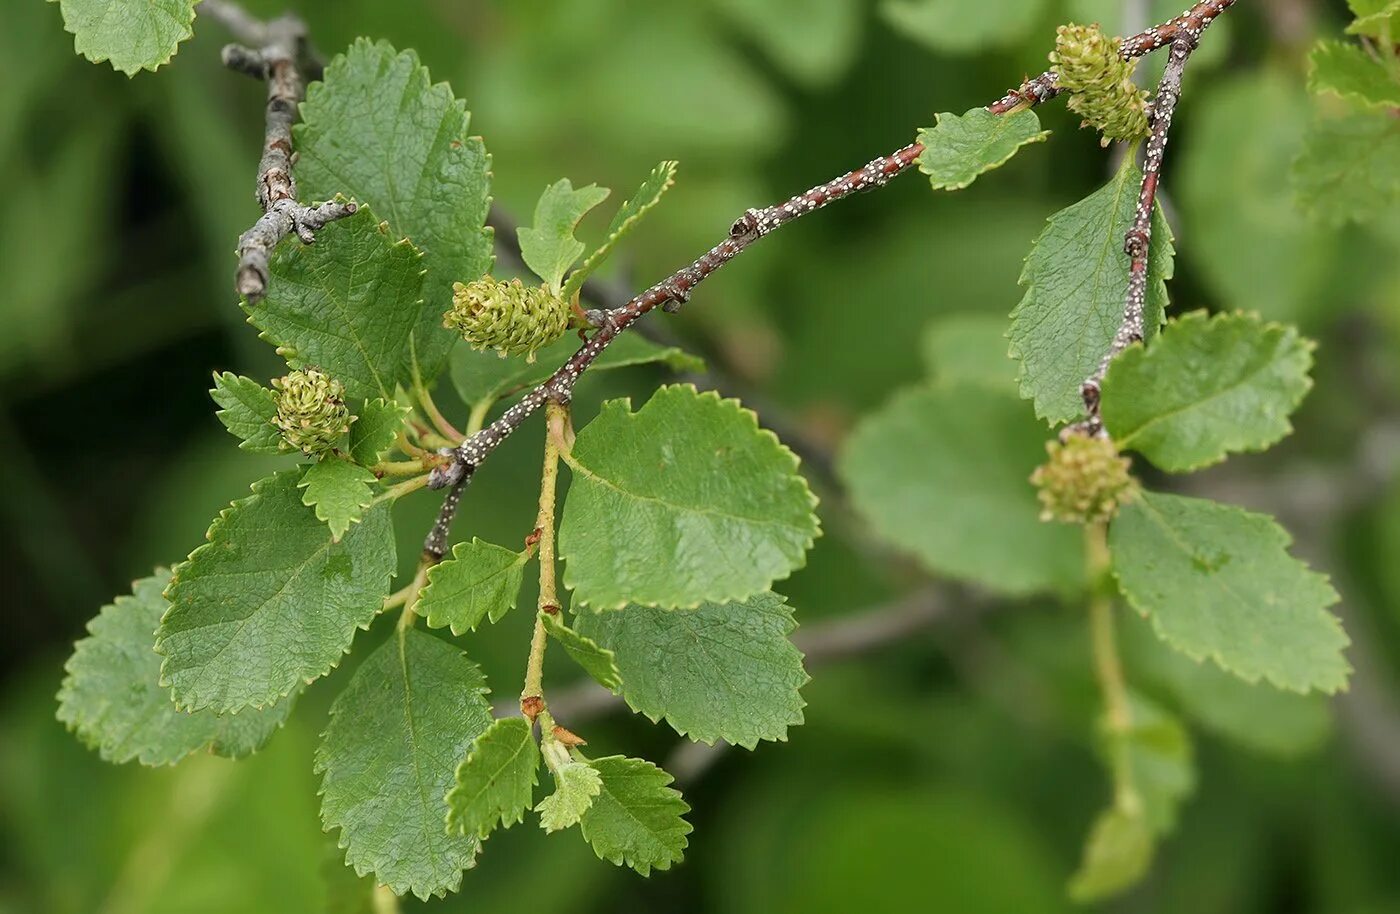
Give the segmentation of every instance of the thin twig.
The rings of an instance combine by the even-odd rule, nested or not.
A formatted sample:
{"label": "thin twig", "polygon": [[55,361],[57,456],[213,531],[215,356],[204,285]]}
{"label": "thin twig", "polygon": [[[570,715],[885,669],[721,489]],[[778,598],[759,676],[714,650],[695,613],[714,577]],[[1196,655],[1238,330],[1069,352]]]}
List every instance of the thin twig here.
{"label": "thin twig", "polygon": [[267,291],[270,255],[281,240],[293,232],[304,244],[314,243],[315,233],[328,223],[357,212],[356,202],[337,200],[310,206],[299,203],[292,168],[292,126],[305,90],[302,62],[307,57],[306,26],[297,16],[286,15],[262,23],[236,4],[222,0],[204,0],[199,10],[222,23],[245,44],[230,44],[223,49],[222,60],[228,68],[266,81],[268,87],[264,146],[256,178],[256,197],[264,213],[239,239],[235,289],[251,303],[260,300]]}
{"label": "thin twig", "polygon": [[1197,44],[1200,32],[1183,30],[1172,41],[1170,54],[1153,102],[1151,132],[1146,148],[1141,186],[1132,224],[1125,235],[1124,250],[1130,259],[1129,276],[1121,320],[1110,346],[1092,375],[1083,382],[1080,392],[1089,415],[1083,429],[1092,434],[1102,433],[1102,426],[1099,417],[1101,383],[1113,358],[1129,346],[1144,339],[1145,306],[1148,286],[1148,267],[1152,236],[1151,225],[1163,161],[1174,111],[1180,95],[1182,78],[1186,64]]}

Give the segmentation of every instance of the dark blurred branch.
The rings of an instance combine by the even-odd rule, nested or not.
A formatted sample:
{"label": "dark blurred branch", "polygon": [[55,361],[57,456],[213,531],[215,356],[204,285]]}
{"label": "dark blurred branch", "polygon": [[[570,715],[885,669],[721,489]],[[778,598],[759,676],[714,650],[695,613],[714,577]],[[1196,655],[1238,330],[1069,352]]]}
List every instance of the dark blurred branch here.
{"label": "dark blurred branch", "polygon": [[270,254],[285,236],[294,233],[304,243],[314,243],[315,232],[331,221],[353,214],[358,206],[353,202],[335,201],[309,206],[298,202],[292,168],[292,126],[306,87],[302,68],[308,59],[305,24],[292,14],[264,22],[255,18],[230,0],[203,0],[198,11],[220,22],[244,44],[230,44],[223,49],[223,61],[230,69],[266,81],[268,88],[265,140],[256,180],[256,197],[265,214],[238,240],[239,265],[236,276],[235,289],[253,303],[266,294]]}

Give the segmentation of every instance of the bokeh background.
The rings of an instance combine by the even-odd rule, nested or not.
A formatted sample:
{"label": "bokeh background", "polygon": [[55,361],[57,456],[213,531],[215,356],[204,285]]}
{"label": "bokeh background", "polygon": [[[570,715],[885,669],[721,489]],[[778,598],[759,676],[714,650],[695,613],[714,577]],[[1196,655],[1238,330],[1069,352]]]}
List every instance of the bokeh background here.
{"label": "bokeh background", "polygon": [[[216,368],[263,378],[282,373],[230,293],[235,238],[256,216],[251,187],[261,135],[261,86],[220,69],[221,30],[205,21],[167,69],[130,79],[75,57],[55,3],[2,0],[0,27],[0,437],[4,445],[0,565],[0,913],[355,912],[361,893],[320,828],[310,757],[328,705],[354,661],[309,691],[288,727],[251,761],[193,758],[170,770],[106,766],[54,721],[54,697],[71,644],[104,601],[195,547],[215,512],[278,462],[237,450],[204,391]],[[1136,912],[1400,912],[1400,486],[1396,480],[1400,387],[1400,217],[1334,232],[1311,224],[1293,207],[1287,174],[1314,105],[1304,91],[1307,48],[1346,23],[1345,3],[1243,2],[1209,32],[1187,76],[1164,181],[1178,249],[1173,310],[1245,308],[1299,324],[1319,342],[1316,383],[1286,444],[1192,478],[1192,490],[1278,514],[1296,535],[1298,552],[1333,576],[1354,642],[1355,686],[1320,718],[1259,720],[1255,746],[1197,733],[1198,787],[1146,885],[1108,908]],[[808,722],[786,743],[711,757],[682,748],[670,730],[613,714],[587,723],[594,745],[651,758],[682,774],[695,828],[685,865],[647,880],[597,861],[575,833],[548,838],[529,824],[495,836],[460,892],[431,911],[624,910],[775,912],[916,909],[1029,914],[1070,909],[1062,888],[1108,787],[1092,738],[1096,705],[1080,608],[1048,602],[999,607],[971,594],[942,623],[879,653],[822,667],[806,690]],[[742,209],[780,199],[904,144],[937,113],[983,105],[1043,66],[1055,24],[1073,18],[1125,33],[1178,12],[1183,0],[984,0],[974,3],[849,0],[258,0],[253,11],[299,10],[327,55],[363,34],[417,49],[436,79],[450,80],[494,156],[496,202],[526,218],[540,189],[560,175],[629,192],[658,159],[679,159],[680,181],[618,261],[611,279],[636,288],[707,249]],[[781,231],[708,282],[681,316],[655,316],[779,423],[794,424],[820,448],[835,448],[857,417],[925,374],[922,337],[929,322],[956,312],[1004,315],[1017,303],[1020,262],[1047,215],[1085,195],[1109,175],[1113,155],[1053,104],[1041,114],[1054,136],[963,193],[934,196],[916,175]],[[827,529],[804,570],[783,586],[804,623],[851,614],[924,586],[919,571],[873,550],[814,461]],[[538,436],[521,435],[478,477],[456,531],[510,543],[533,512]],[[521,675],[530,614],[519,613],[471,641],[470,652],[508,696]],[[578,400],[585,417],[603,396],[644,396],[663,374],[592,380]],[[404,555],[412,557],[435,505],[421,496],[399,511]]]}

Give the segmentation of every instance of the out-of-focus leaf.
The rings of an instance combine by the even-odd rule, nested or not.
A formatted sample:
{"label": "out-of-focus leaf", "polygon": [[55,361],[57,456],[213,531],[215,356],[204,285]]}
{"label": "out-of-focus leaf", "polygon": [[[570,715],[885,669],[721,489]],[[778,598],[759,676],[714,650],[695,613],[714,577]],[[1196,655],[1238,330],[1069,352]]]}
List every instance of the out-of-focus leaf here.
{"label": "out-of-focus leaf", "polygon": [[1400,107],[1400,73],[1388,68],[1381,60],[1373,57],[1363,48],[1351,43],[1335,41],[1323,41],[1316,46],[1309,57],[1310,68],[1307,88],[1313,93],[1330,92],[1344,98],[1376,106]]}
{"label": "out-of-focus leaf", "polygon": [[954,314],[936,320],[928,325],[923,336],[923,353],[930,376],[939,384],[981,386],[999,393],[1017,394],[1015,367],[1007,352],[1007,320],[1000,315]]}
{"label": "out-of-focus leaf", "polygon": [[976,5],[961,0],[883,0],[880,7],[881,16],[889,26],[904,35],[939,52],[966,54],[994,47],[1005,47],[1020,41],[1037,21],[1045,5],[1044,0],[991,0]]}
{"label": "out-of-focus leaf", "polygon": [[1391,211],[1400,201],[1400,120],[1383,111],[1358,111],[1343,116],[1317,119],[1309,130],[1303,150],[1293,165],[1292,176],[1300,205],[1314,216],[1330,224],[1373,220]]}
{"label": "out-of-focus leaf", "polygon": [[1075,587],[1081,580],[1082,544],[1078,531],[1068,526],[1043,522],[1029,475],[1044,459],[1046,434],[1025,405],[1014,397],[981,387],[965,385],[905,391],[862,423],[849,438],[839,466],[857,508],[889,543],[918,557],[930,571],[976,582],[1001,593],[1020,594]]}
{"label": "out-of-focus leaf", "polygon": [[773,0],[757,3],[746,0],[713,0],[731,22],[755,42],[793,79],[814,87],[824,86],[839,78],[848,68],[859,45],[862,29],[862,6],[859,0]]}
{"label": "out-of-focus leaf", "polygon": [[1189,126],[1180,140],[1180,168],[1173,182],[1179,196],[1182,229],[1193,241],[1181,253],[1195,268],[1224,308],[1254,310],[1271,319],[1291,319],[1320,313],[1326,306],[1329,265],[1339,251],[1333,235],[1298,212],[1288,182],[1288,168],[1302,145],[1307,119],[1307,95],[1281,73],[1266,71],[1221,77],[1219,84],[1194,101]]}

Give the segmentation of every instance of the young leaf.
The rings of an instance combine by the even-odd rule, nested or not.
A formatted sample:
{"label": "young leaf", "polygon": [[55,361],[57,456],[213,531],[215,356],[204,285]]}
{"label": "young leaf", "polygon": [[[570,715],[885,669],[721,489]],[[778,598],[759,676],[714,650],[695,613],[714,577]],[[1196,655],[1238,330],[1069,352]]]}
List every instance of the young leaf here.
{"label": "young leaf", "polygon": [[264,300],[254,305],[244,304],[251,323],[262,331],[263,338],[276,345],[294,368],[317,367],[343,383],[350,398],[392,398],[396,385],[411,383],[412,342],[427,307],[421,299],[422,267],[419,254],[407,240],[394,241],[366,205],[354,215],[328,225],[318,233],[315,245],[289,244],[278,247],[271,260],[269,289]]}
{"label": "young leaf", "polygon": [[300,686],[330,671],[349,648],[355,629],[368,626],[380,609],[397,562],[388,504],[376,506],[336,544],[329,530],[299,498],[297,469],[267,477],[252,485],[252,496],[232,503],[212,524],[206,539],[175,572],[166,594],[172,605],[157,630],[156,650],[165,657],[161,670],[162,683],[171,687],[176,705],[188,710],[236,711],[249,706],[264,708]]}
{"label": "young leaf", "polygon": [[975,108],[960,116],[950,113],[936,113],[936,126],[919,130],[918,141],[925,146],[918,160],[920,170],[929,176],[933,190],[955,190],[967,187],[980,175],[1004,164],[1025,144],[1043,141],[1051,132],[1040,128],[1040,122],[1034,111],[1029,109],[1003,115],[994,114],[984,108]]}
{"label": "young leaf", "polygon": [[1007,353],[1006,320],[998,315],[965,313],[948,315],[930,323],[923,334],[922,349],[926,369],[935,382],[942,385],[975,385],[1000,393],[1018,394],[1014,365]]}
{"label": "young leaf", "polygon": [[788,639],[796,625],[783,597],[765,592],[745,601],[724,604],[706,603],[693,610],[670,610],[633,606],[617,612],[578,615],[575,626],[616,653],[623,695],[630,707],[656,722],[664,717],[681,735],[710,744],[719,739],[751,749],[761,740],[786,740],[788,727],[802,724],[805,702],[798,691],[808,680],[800,653]]}
{"label": "young leaf", "polygon": [[1390,213],[1400,201],[1400,120],[1383,111],[1357,111],[1341,117],[1320,119],[1309,130],[1303,151],[1294,163],[1292,177],[1298,200],[1304,210],[1332,225],[1340,225],[1349,221],[1364,222]]}
{"label": "young leaf", "polygon": [[75,35],[74,50],[94,63],[108,61],[114,69],[131,77],[143,69],[153,71],[173,58],[180,43],[192,36],[196,0],[58,0],[66,30]]}
{"label": "young leaf", "polygon": [[1068,885],[1069,896],[1076,902],[1086,904],[1116,895],[1138,883],[1149,870],[1154,853],[1155,838],[1141,811],[1128,811],[1115,806],[1104,811],[1095,822],[1085,847],[1083,861]]}
{"label": "young leaf", "polygon": [[1124,507],[1111,526],[1109,536],[1114,573],[1129,604],[1151,619],[1155,633],[1171,646],[1197,660],[1208,657],[1224,669],[1251,683],[1264,678],[1282,688],[1300,692],[1314,690],[1331,693],[1345,687],[1350,668],[1342,653],[1349,641],[1339,622],[1326,608],[1339,599],[1327,580],[1287,554],[1288,536],[1270,517],[1202,499],[1145,492]]}
{"label": "young leaf", "polygon": [[367,658],[332,706],[330,721],[316,755],[316,771],[322,774],[322,818],[326,829],[341,828],[339,845],[346,849],[346,862],[361,875],[372,872],[378,881],[399,894],[411,892],[423,900],[458,889],[462,871],[472,865],[480,844],[475,836],[446,833],[442,824],[449,811],[443,797],[453,783],[451,761],[464,755],[475,739],[492,723],[486,685],[478,668],[453,646],[421,631],[406,628],[392,637]]}
{"label": "young leaf", "polygon": [[668,786],[674,778],[645,760],[610,755],[588,763],[601,775],[602,789],[580,820],[582,833],[599,858],[617,865],[626,865],[647,877],[652,869],[665,870],[682,859],[692,827],[683,817],[689,808],[678,791]]}
{"label": "young leaf", "polygon": [[[476,350],[467,345],[458,346],[453,352],[450,367],[454,387],[465,402],[473,405],[499,399],[511,393],[543,382],[582,345],[576,337],[567,334],[558,341],[538,351],[536,362],[528,363],[522,358],[501,358],[495,353]],[[678,372],[704,370],[705,361],[678,348],[654,343],[636,334],[626,334],[616,338],[591,366],[587,377],[601,370],[658,363]]]}
{"label": "young leaf", "polygon": [[373,500],[372,484],[376,482],[375,475],[365,468],[338,457],[329,455],[309,465],[298,484],[304,491],[302,500],[305,505],[314,509],[317,518],[327,523],[332,535],[332,542],[338,543],[352,524],[359,521]]}
{"label": "young leaf", "polygon": [[[296,177],[303,197],[326,199],[339,192],[370,205],[389,221],[394,238],[407,236],[425,256],[419,268],[427,271],[421,286],[425,306],[415,315],[414,334],[417,356],[424,379],[436,378],[444,366],[455,337],[441,326],[443,312],[452,301],[452,282],[473,280],[489,272],[493,263],[493,231],[485,225],[490,199],[490,159],[480,137],[469,136],[469,113],[445,83],[432,84],[429,73],[413,51],[398,52],[388,44],[360,39],[327,66],[322,82],[310,84],[301,111],[302,122],[293,127],[297,154]],[[391,396],[393,386],[376,394]]]}
{"label": "young leaf", "polygon": [[1291,432],[1290,416],[1310,387],[1311,344],[1290,327],[1262,322],[1256,315],[1223,314],[1212,317],[1196,311],[1170,323],[1149,349],[1134,345],[1114,359],[1103,382],[1101,408],[1105,425],[1120,448],[1137,450],[1158,467],[1171,472],[1185,472],[1221,461],[1231,452],[1264,450]]}
{"label": "young leaf", "polygon": [[[1020,281],[1028,290],[1011,315],[1010,352],[1021,364],[1020,395],[1035,402],[1036,415],[1054,424],[1074,419],[1084,412],[1079,388],[1108,349],[1120,322],[1128,279],[1129,260],[1123,253],[1123,238],[1134,217],[1142,175],[1129,156],[1114,178],[1092,195],[1052,216],[1028,254]],[[1167,298],[1165,281],[1172,276],[1173,252],[1172,233],[1159,207],[1154,211],[1143,329],[1149,341],[1163,322]]]}
{"label": "young leaf", "polygon": [[136,581],[131,595],[119,597],[88,624],[88,636],[78,642],[65,668],[67,675],[60,688],[58,717],[87,744],[96,748],[105,760],[119,764],[135,759],[146,765],[170,765],[201,749],[236,758],[258,750],[288,718],[294,699],[290,696],[264,710],[219,716],[208,710],[191,714],[177,711],[168,689],[159,686],[161,658],[154,650],[155,630],[169,605],[161,594],[170,579],[170,571],[161,568],[153,576]]}
{"label": "young leaf", "polygon": [[273,421],[277,413],[277,406],[272,391],[253,380],[227,372],[214,374],[214,387],[210,391],[211,398],[222,408],[215,415],[232,435],[240,439],[239,448],[255,453],[275,454],[284,452],[280,449],[281,436]]}
{"label": "young leaf", "polygon": [[1315,46],[1309,57],[1308,90],[1314,93],[1330,92],[1340,97],[1376,106],[1400,107],[1400,79],[1380,61],[1370,56],[1367,51],[1354,44],[1336,41],[1322,41]]}
{"label": "young leaf", "polygon": [[560,617],[559,613],[542,613],[546,630],[562,645],[571,658],[602,686],[616,692],[624,685],[617,665],[614,651],[600,646],[595,640],[568,626]]}
{"label": "young leaf", "polygon": [[564,178],[546,188],[535,208],[533,226],[519,228],[518,235],[522,258],[527,266],[557,292],[561,290],[564,275],[583,253],[586,247],[574,237],[574,230],[583,217],[607,197],[611,191],[593,184],[574,190],[570,179]]}
{"label": "young leaf", "polygon": [[531,723],[522,717],[496,719],[475,741],[456,770],[454,783],[446,794],[447,814],[447,830],[450,834],[486,838],[498,825],[507,828],[523,820],[524,812],[531,807],[540,759],[539,749],[531,730]]}
{"label": "young leaf", "polygon": [[1028,478],[1045,457],[1045,432],[1016,396],[965,385],[906,390],[864,421],[851,433],[837,467],[849,488],[854,506],[885,539],[917,557],[933,572],[979,583],[999,593],[1016,595],[1077,587],[1082,580],[1082,540],[1076,528],[1039,521],[1040,506]]}
{"label": "young leaf", "polygon": [[597,610],[618,609],[630,604],[691,608],[705,602],[748,598],[801,566],[820,528],[813,510],[816,500],[797,470],[797,458],[770,432],[759,427],[755,414],[713,392],[699,393],[690,384],[661,387],[638,412],[631,412],[629,400],[608,401],[594,421],[580,431],[567,461],[574,474],[560,529],[559,550],[566,563],[565,583],[579,601]]}
{"label": "young leaf", "polygon": [[376,398],[365,402],[356,412],[356,417],[350,428],[348,446],[351,458],[358,464],[365,467],[371,467],[378,462],[394,443],[410,410],[392,400]]}
{"label": "young leaf", "polygon": [[422,594],[417,609],[432,629],[449,625],[454,636],[472,631],[486,618],[495,623],[516,606],[527,556],[475,538],[468,542],[461,542],[453,547],[451,558],[429,569],[427,576],[428,583]]}
{"label": "young leaf", "polygon": [[655,167],[636,193],[619,208],[608,228],[604,241],[569,277],[562,290],[562,296],[567,302],[581,290],[585,279],[601,265],[621,241],[660,200],[663,195],[673,185],[677,162],[663,161]]}
{"label": "young leaf", "polygon": [[586,763],[572,761],[564,764],[554,771],[555,791],[539,803],[534,810],[540,814],[540,825],[549,833],[568,828],[577,823],[602,791],[602,778],[598,771]]}

